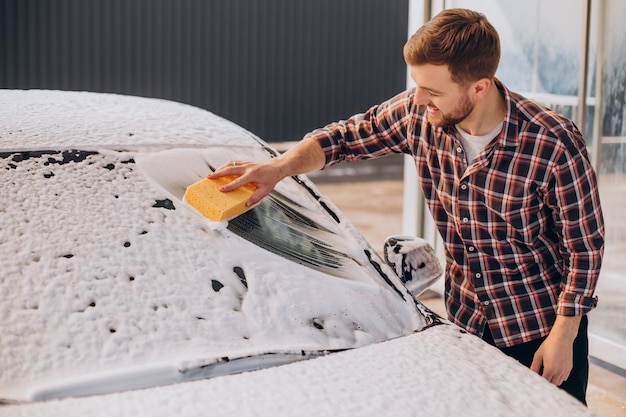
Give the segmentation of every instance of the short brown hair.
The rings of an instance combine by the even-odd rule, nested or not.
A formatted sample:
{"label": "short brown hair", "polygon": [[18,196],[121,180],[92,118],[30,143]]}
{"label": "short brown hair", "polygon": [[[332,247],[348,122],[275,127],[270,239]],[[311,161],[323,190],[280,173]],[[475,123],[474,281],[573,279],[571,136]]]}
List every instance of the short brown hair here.
{"label": "short brown hair", "polygon": [[418,30],[408,41],[404,47],[404,54],[405,60],[409,66],[426,64],[441,65],[447,65],[451,74],[452,80],[460,84],[466,84],[482,78],[493,78],[497,69],[500,57],[500,43],[498,33],[483,14],[465,9],[448,9],[441,12]]}

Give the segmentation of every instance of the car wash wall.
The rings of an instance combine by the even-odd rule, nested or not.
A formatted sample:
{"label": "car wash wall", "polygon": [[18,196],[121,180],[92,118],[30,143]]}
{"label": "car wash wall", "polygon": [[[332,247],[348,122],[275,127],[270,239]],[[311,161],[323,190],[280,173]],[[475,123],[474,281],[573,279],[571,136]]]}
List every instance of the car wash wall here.
{"label": "car wash wall", "polygon": [[169,99],[201,107],[235,122],[268,141],[296,141],[307,131],[367,109],[378,102],[403,90],[406,82],[406,71],[401,50],[407,38],[408,0],[89,0],[0,0],[0,88],[19,89],[51,89],[104,92]]}

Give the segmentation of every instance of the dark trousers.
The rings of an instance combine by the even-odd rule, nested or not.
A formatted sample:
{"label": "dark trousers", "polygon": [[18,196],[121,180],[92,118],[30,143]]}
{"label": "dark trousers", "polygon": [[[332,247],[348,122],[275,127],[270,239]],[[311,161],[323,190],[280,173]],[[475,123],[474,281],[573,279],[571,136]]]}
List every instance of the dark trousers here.
{"label": "dark trousers", "polygon": [[[574,342],[573,353],[573,368],[568,379],[564,382],[559,387],[573,396],[586,405],[586,392],[587,388],[589,371],[588,352],[588,336],[587,334],[588,322],[586,315],[582,317],[577,337]],[[545,337],[533,341],[510,347],[499,348],[503,353],[514,358],[524,365],[530,367],[535,353],[546,338]],[[482,339],[490,344],[495,346],[492,335],[487,326]]]}

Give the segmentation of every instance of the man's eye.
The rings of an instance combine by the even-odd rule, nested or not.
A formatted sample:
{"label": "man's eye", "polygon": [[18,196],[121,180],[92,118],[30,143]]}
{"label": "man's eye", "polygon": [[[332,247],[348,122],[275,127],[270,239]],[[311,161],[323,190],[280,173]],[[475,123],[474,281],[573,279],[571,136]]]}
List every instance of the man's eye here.
{"label": "man's eye", "polygon": [[438,95],[438,94],[431,91],[428,91],[429,95],[433,97],[439,96]]}

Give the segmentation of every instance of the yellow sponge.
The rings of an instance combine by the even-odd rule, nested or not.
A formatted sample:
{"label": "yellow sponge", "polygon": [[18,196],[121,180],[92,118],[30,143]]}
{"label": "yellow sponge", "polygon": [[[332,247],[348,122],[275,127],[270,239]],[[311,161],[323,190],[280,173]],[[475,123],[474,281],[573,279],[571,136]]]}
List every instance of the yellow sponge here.
{"label": "yellow sponge", "polygon": [[246,202],[257,189],[251,184],[247,184],[229,192],[220,192],[218,188],[234,180],[237,176],[227,176],[217,179],[203,179],[187,187],[184,197],[184,200],[213,222],[219,222],[233,218],[249,210],[251,208],[246,206]]}

